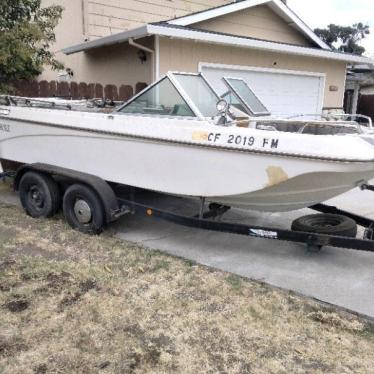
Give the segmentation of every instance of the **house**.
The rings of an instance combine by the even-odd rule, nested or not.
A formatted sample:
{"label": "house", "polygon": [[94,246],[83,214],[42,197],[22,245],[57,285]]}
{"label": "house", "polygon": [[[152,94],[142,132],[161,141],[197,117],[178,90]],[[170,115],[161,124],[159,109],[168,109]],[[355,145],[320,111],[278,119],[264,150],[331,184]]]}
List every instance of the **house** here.
{"label": "house", "polygon": [[[272,113],[290,114],[295,113],[317,113],[323,110],[341,110],[343,106],[347,65],[371,63],[370,58],[334,52],[281,0],[246,0],[235,2],[220,0],[87,0],[79,1],[59,0],[58,3],[65,7],[64,16],[56,30],[57,38],[56,46],[57,57],[73,70],[72,80],[86,84],[94,90],[94,85],[110,85],[122,99],[127,99],[133,93],[169,71],[203,72],[213,87],[221,94],[225,89],[222,80],[222,76],[243,77]],[[56,80],[56,73],[46,69],[41,78],[47,81]],[[43,0],[45,5],[54,4],[57,0]]]}

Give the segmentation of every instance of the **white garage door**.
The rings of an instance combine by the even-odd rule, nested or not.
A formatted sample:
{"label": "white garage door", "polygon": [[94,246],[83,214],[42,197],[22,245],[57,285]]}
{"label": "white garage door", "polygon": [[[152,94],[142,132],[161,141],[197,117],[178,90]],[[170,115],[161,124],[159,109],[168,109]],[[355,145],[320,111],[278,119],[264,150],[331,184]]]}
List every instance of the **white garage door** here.
{"label": "white garage door", "polygon": [[227,77],[240,78],[244,79],[272,114],[284,115],[321,113],[323,104],[324,75],[298,72],[280,72],[274,69],[268,69],[260,70],[255,68],[231,67],[227,67],[219,65],[200,64],[200,70],[220,95],[227,91],[227,86],[222,82],[222,77]]}

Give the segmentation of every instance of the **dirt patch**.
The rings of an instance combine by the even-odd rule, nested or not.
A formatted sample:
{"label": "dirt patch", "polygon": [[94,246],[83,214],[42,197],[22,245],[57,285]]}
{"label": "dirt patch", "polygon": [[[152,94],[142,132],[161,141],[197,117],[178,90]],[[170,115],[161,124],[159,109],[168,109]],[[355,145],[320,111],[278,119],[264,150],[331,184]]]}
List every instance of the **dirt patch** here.
{"label": "dirt patch", "polygon": [[48,273],[45,279],[49,282],[47,284],[49,288],[59,288],[69,283],[70,279],[72,279],[72,274],[64,271],[60,273]]}
{"label": "dirt patch", "polygon": [[48,369],[48,368],[47,364],[44,363],[39,365],[34,368],[34,373],[37,374],[46,374]]}
{"label": "dirt patch", "polygon": [[82,295],[82,293],[78,292],[76,292],[71,295],[65,296],[61,301],[59,304],[59,311],[61,311],[62,312],[65,308],[74,304],[78,302],[80,299]]}
{"label": "dirt patch", "polygon": [[30,304],[29,301],[28,301],[24,299],[16,299],[18,300],[13,300],[6,303],[5,306],[9,311],[13,313],[17,313],[22,312],[28,308]]}
{"label": "dirt patch", "polygon": [[80,287],[82,293],[85,293],[93,289],[97,289],[97,284],[96,280],[92,279],[89,279],[82,281],[79,283],[79,287]]}
{"label": "dirt patch", "polygon": [[85,279],[87,280],[80,281],[78,286],[78,290],[74,292],[69,294],[63,298],[59,304],[59,311],[63,311],[64,309],[65,308],[75,304],[88,292],[94,289],[98,289],[96,280],[92,279]]}
{"label": "dirt patch", "polygon": [[59,373],[219,373],[372,373],[374,342],[374,325],[355,316],[322,306],[315,302],[265,285],[169,256],[112,238],[108,234],[97,237],[89,237],[73,231],[58,217],[51,220],[33,220],[17,208],[0,205],[0,226],[6,235],[0,237],[0,374]]}
{"label": "dirt patch", "polygon": [[2,261],[0,261],[0,271],[4,271],[8,269],[11,269],[16,263],[17,262],[13,259],[6,259]]}
{"label": "dirt patch", "polygon": [[[7,334],[2,331],[0,334],[0,363],[2,357],[11,357],[22,352],[27,350],[28,348],[24,341],[14,332],[12,333],[14,334]],[[0,367],[1,369],[1,364]]]}

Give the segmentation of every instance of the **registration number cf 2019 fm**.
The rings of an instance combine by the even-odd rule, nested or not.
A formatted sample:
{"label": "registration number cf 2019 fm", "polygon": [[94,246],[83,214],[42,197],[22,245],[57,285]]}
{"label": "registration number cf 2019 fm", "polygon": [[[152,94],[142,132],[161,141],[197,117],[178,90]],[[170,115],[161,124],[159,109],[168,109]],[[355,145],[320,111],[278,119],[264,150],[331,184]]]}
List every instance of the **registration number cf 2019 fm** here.
{"label": "registration number cf 2019 fm", "polygon": [[222,144],[222,142],[231,145],[239,145],[247,147],[257,147],[266,148],[277,149],[279,144],[279,139],[275,138],[258,137],[229,134],[213,133],[208,133],[207,139],[209,142]]}

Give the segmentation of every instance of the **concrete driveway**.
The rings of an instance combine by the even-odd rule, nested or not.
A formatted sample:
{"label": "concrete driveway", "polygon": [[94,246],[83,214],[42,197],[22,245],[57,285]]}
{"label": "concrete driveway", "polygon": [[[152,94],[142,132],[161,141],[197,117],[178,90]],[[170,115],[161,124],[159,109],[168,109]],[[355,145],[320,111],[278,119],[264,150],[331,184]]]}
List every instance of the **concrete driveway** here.
{"label": "concrete driveway", "polygon": [[[180,226],[154,218],[135,215],[124,217],[109,228],[117,237],[142,244],[150,248],[156,249],[210,266],[297,292],[370,316],[374,318],[374,253],[326,247],[319,253],[308,253],[304,245],[286,242],[268,240],[223,233],[212,232]],[[225,220],[244,223],[273,225],[278,227],[289,228],[292,220],[301,215],[311,213],[309,209],[285,214],[262,214],[234,209],[225,214]],[[355,190],[329,202],[340,207],[374,218],[374,193]],[[175,210],[175,200],[155,194],[144,195],[150,203],[155,202],[171,209]],[[183,212],[194,212],[197,206],[195,201],[180,199]],[[17,199],[15,194],[1,192],[0,200],[15,203]]]}

